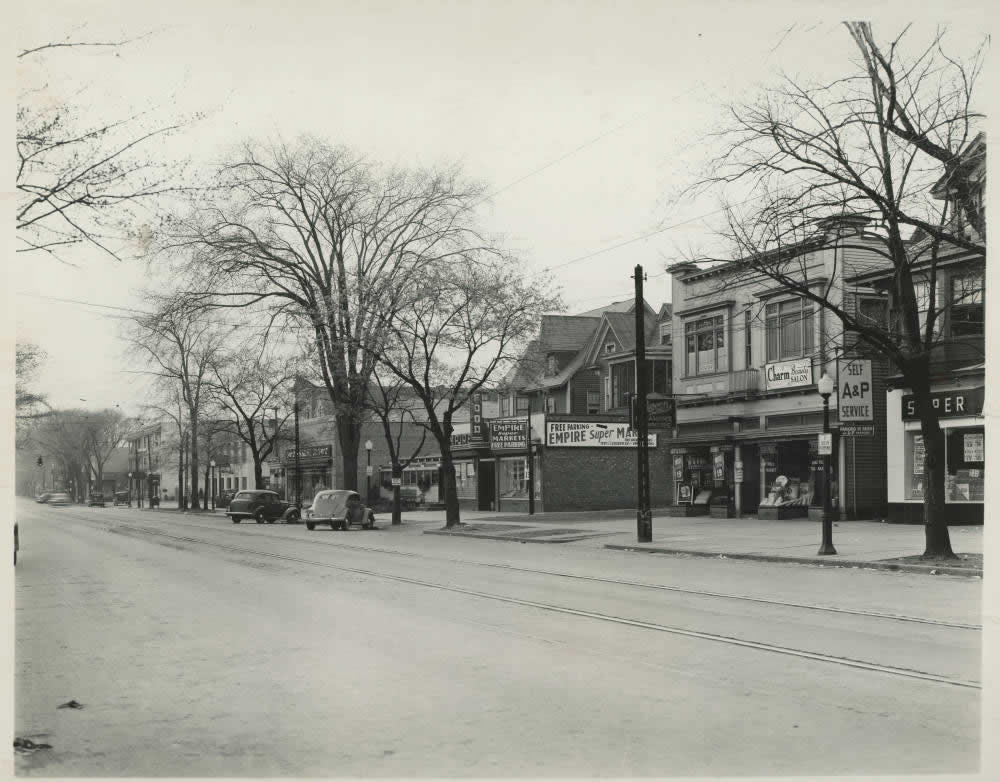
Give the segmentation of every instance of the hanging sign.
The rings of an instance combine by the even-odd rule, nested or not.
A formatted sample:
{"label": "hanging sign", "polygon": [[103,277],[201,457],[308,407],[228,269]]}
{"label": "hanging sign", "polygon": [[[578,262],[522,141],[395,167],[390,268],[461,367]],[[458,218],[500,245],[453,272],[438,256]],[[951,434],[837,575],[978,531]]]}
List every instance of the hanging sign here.
{"label": "hanging sign", "polygon": [[832,455],[832,433],[819,433],[818,450],[819,455]]}
{"label": "hanging sign", "polygon": [[[597,447],[634,448],[638,446],[638,433],[626,423],[616,423],[549,421],[546,424],[546,442],[547,446],[566,447]],[[657,433],[647,435],[647,444],[652,447],[657,446]]]}
{"label": "hanging sign", "polygon": [[963,437],[964,447],[964,462],[984,462],[984,433],[965,433]]}
{"label": "hanging sign", "polygon": [[714,464],[714,479],[717,481],[721,481],[725,479],[725,453],[716,453],[713,458]]}
{"label": "hanging sign", "polygon": [[469,442],[466,444],[475,445],[485,445],[488,440],[489,428],[484,418],[483,403],[483,396],[482,392],[475,392],[471,398],[470,425]]}
{"label": "hanging sign", "polygon": [[391,485],[394,486],[401,486],[401,478],[399,477],[394,477],[392,478],[391,479]]}
{"label": "hanging sign", "polygon": [[734,482],[739,483],[743,483],[743,462],[738,461],[734,463]]}
{"label": "hanging sign", "polygon": [[839,359],[838,367],[839,384],[837,390],[838,418],[841,423],[874,422],[874,398],[871,361],[867,359]]}
{"label": "hanging sign", "polygon": [[372,466],[368,465],[367,467],[366,465],[366,474],[367,476],[371,476],[373,474],[373,470]]}
{"label": "hanging sign", "polygon": [[771,390],[807,386],[813,384],[811,359],[807,358],[798,360],[778,362],[766,364],[765,369],[766,389]]}
{"label": "hanging sign", "polygon": [[528,429],[528,419],[495,419],[490,421],[490,434],[491,446],[493,450],[522,450],[526,448]]}

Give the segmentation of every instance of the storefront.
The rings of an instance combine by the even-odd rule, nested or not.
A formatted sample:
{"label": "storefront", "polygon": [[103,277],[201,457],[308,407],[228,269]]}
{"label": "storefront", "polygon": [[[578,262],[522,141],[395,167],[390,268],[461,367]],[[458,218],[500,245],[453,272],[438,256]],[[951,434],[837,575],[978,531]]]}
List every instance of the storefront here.
{"label": "storefront", "polygon": [[[945,500],[949,524],[982,524],[984,519],[985,458],[985,432],[982,412],[985,396],[984,377],[981,371],[963,377],[960,373],[945,388],[940,385],[933,390],[931,403],[936,412],[944,435],[945,481]],[[923,523],[923,502],[927,488],[924,460],[925,445],[921,430],[917,399],[906,389],[893,389],[886,394],[889,423],[887,434],[888,461],[889,522]]]}
{"label": "storefront", "polygon": [[298,466],[299,484],[298,496],[302,503],[309,503],[318,491],[332,488],[332,445],[320,445],[318,446],[300,446],[297,461],[295,448],[289,448],[284,451],[282,462],[282,468],[287,485],[288,499],[294,502],[296,491],[296,470]]}

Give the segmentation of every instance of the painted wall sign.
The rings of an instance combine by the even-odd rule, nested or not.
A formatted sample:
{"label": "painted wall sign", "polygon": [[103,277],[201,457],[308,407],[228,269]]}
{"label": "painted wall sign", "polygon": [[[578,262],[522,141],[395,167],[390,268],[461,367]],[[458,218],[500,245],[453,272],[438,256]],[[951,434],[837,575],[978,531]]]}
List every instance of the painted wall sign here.
{"label": "painted wall sign", "polygon": [[[978,416],[982,414],[984,398],[984,387],[977,388],[931,393],[931,404],[939,418],[970,416]],[[902,396],[902,420],[917,420],[919,416],[919,407],[915,396],[911,394]]]}
{"label": "painted wall sign", "polygon": [[[563,421],[548,421],[546,425],[546,445],[556,447],[603,447],[634,448],[638,446],[638,433],[629,427],[627,423],[571,422]],[[657,444],[657,434],[649,434],[646,443],[654,448]]]}
{"label": "painted wall sign", "polygon": [[527,429],[528,423],[526,419],[496,419],[489,422],[491,446],[492,450],[500,450],[525,449],[527,441]]}
{"label": "painted wall sign", "polygon": [[765,371],[766,389],[771,390],[807,386],[813,384],[811,359],[805,359],[770,363],[765,365]]}
{"label": "painted wall sign", "polygon": [[838,371],[839,384],[837,390],[838,419],[842,422],[874,422],[874,398],[871,361],[867,359],[839,359],[837,373]]}
{"label": "painted wall sign", "polygon": [[[299,448],[299,459],[311,459],[330,458],[332,455],[332,445],[326,445],[324,446],[303,446]],[[295,448],[289,448],[285,450],[285,462],[295,461]]]}

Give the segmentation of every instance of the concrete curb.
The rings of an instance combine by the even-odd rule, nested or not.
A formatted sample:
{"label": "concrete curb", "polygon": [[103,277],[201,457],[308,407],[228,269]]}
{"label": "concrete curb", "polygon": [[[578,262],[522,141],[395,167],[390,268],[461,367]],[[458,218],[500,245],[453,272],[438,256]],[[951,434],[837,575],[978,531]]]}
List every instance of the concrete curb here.
{"label": "concrete curb", "polygon": [[857,560],[824,559],[804,557],[790,557],[761,554],[739,554],[706,552],[660,547],[641,547],[619,544],[604,544],[606,549],[645,553],[655,553],[717,559],[726,559],[809,565],[830,567],[871,569],[900,572],[920,573],[930,575],[933,570],[936,574],[983,578],[983,570],[974,568],[942,567]]}
{"label": "concrete curb", "polygon": [[179,515],[192,515],[212,517],[225,517],[225,512],[201,511],[192,511],[169,508],[150,508],[145,507],[135,509],[145,512],[165,513]]}
{"label": "concrete curb", "polygon": [[[541,538],[526,538],[514,536],[453,532],[442,530],[424,530],[423,535],[436,535],[456,537],[470,539],[484,539],[526,543],[535,543],[550,544],[567,543],[599,536],[594,534],[577,535],[566,537],[555,537],[547,539]],[[599,533],[603,534],[617,534],[615,533]]]}

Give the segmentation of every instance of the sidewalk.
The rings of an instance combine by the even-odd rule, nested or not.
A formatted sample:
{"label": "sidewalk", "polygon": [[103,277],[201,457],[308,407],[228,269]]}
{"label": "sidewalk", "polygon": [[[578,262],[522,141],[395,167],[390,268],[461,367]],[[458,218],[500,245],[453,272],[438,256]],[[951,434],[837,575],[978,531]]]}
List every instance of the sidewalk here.
{"label": "sidewalk", "polygon": [[891,524],[874,521],[834,521],[833,540],[837,555],[818,556],[822,525],[807,520],[763,521],[754,518],[720,519],[705,517],[680,518],[654,515],[652,543],[636,543],[635,511],[603,513],[550,513],[531,516],[493,513],[463,514],[464,526],[454,531],[427,529],[424,533],[539,543],[569,543],[625,551],[816,565],[830,567],[869,568],[933,574],[982,576],[983,526],[956,526],[950,528],[952,550],[963,559],[959,562],[922,562],[917,560],[924,549],[924,526]]}

